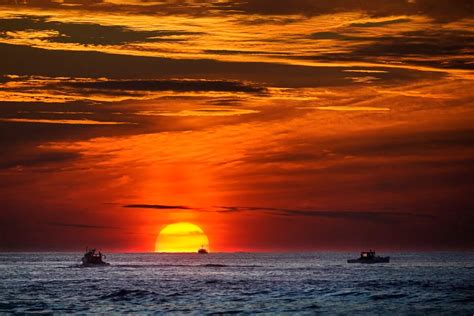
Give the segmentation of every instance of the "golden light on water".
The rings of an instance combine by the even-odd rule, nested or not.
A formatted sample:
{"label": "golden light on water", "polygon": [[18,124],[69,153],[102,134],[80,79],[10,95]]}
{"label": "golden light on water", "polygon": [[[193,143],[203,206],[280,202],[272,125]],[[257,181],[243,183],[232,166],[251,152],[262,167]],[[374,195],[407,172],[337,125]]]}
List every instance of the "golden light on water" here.
{"label": "golden light on water", "polygon": [[199,226],[185,222],[181,222],[179,223],[169,224],[160,231],[155,244],[155,252],[170,252],[174,253],[185,252],[197,252],[202,246],[209,250],[209,242],[208,238],[204,232]]}

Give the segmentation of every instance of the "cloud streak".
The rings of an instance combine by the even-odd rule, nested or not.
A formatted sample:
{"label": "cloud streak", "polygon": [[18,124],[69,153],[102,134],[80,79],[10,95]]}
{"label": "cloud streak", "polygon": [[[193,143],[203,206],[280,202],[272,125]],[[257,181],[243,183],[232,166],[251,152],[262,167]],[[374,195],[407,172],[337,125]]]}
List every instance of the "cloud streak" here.
{"label": "cloud streak", "polygon": [[418,218],[421,219],[435,219],[435,217],[431,215],[418,214],[405,212],[366,211],[345,211],[313,210],[290,209],[280,208],[256,207],[222,206],[218,206],[217,212],[226,213],[249,212],[263,212],[281,216],[291,216],[316,217],[338,219],[359,220],[381,222],[392,222],[397,220]]}
{"label": "cloud streak", "polygon": [[208,92],[212,91],[221,92],[234,92],[257,93],[262,93],[267,92],[265,88],[241,82],[233,81],[214,80],[170,79],[168,80],[113,80],[81,81],[69,82],[63,83],[63,86],[72,87],[80,89],[107,90],[140,91],[165,91],[188,92]]}
{"label": "cloud streak", "polygon": [[[324,40],[340,41],[344,46],[352,45],[347,52],[328,54],[323,53],[312,56],[295,56],[295,58],[304,58],[317,60],[348,61],[372,61],[376,59],[383,61],[396,60],[408,64],[427,66],[442,69],[473,69],[472,58],[474,51],[474,32],[464,29],[453,30],[449,29],[427,29],[400,32],[394,35],[388,36],[383,33],[376,35],[367,35],[344,31],[324,32],[311,33],[308,38],[319,41]],[[358,27],[372,22],[362,23],[357,23]]]}
{"label": "cloud streak", "polygon": [[[392,68],[388,66],[360,67],[354,65],[348,66],[327,64],[323,66],[296,65],[266,62],[240,61],[222,61],[198,59],[176,59],[157,57],[131,56],[108,54],[97,52],[84,52],[41,49],[23,46],[0,44],[0,66],[5,73],[20,75],[41,76],[52,78],[64,77],[73,78],[108,78],[108,80],[93,80],[82,83],[65,82],[69,88],[95,89],[97,91],[125,91],[119,89],[134,89],[128,91],[148,91],[144,89],[159,91],[174,89],[181,91],[208,91],[241,92],[260,94],[267,92],[265,87],[298,88],[347,86],[348,82],[346,70],[355,70],[360,69],[386,71],[377,73],[380,84],[444,77],[442,72],[410,69]],[[307,56],[302,57],[294,56],[294,59],[312,59]],[[323,58],[319,55],[313,59]],[[34,62],[42,59],[42,63]],[[323,57],[328,61],[329,57]]]}
{"label": "cloud streak", "polygon": [[98,121],[85,119],[40,119],[18,118],[0,118],[0,122],[20,123],[45,124],[54,124],[77,125],[121,125],[134,124],[136,123],[124,122]]}
{"label": "cloud streak", "polygon": [[43,32],[42,39],[50,42],[65,43],[75,43],[85,45],[120,45],[134,43],[185,41],[187,36],[195,36],[201,34],[195,32],[172,30],[161,30],[151,31],[135,30],[124,26],[112,25],[104,25],[93,23],[67,23],[56,21],[49,21],[50,17],[27,15],[20,15],[13,18],[8,18],[0,20],[0,36],[7,39],[15,36],[16,32]]}
{"label": "cloud streak", "polygon": [[[103,0],[73,0],[74,6],[70,6],[70,1],[59,2],[52,0],[31,0],[27,2],[29,7],[69,10],[86,10],[90,11],[129,14],[142,14],[155,16],[168,15],[172,14],[176,15],[201,17],[225,15],[231,13],[238,13],[246,15],[291,15],[314,16],[355,11],[363,12],[372,16],[417,15],[424,15],[440,21],[450,21],[457,20],[472,16],[474,8],[471,0],[458,0],[454,6],[451,0],[423,0],[409,1],[405,0],[379,1],[333,0],[294,0],[290,3],[285,0],[259,0],[231,1],[213,0],[199,1],[199,5],[194,1],[165,1],[161,0],[150,2],[121,3]],[[18,0],[2,0],[4,5],[18,6]]]}
{"label": "cloud streak", "polygon": [[5,169],[17,167],[34,167],[48,165],[54,165],[56,166],[60,163],[70,162],[80,158],[80,154],[75,152],[61,151],[50,151],[52,152],[47,152],[31,153],[27,155],[23,155],[17,152],[13,160],[13,156],[10,159],[6,158],[0,160],[0,169]]}
{"label": "cloud streak", "polygon": [[[250,94],[261,97],[270,96],[267,88],[257,84],[235,80],[176,79],[123,79],[119,80],[103,78],[99,79],[93,78],[73,78],[38,76],[16,76],[12,78],[3,76],[4,85],[0,85],[0,97],[8,96],[9,100],[22,102],[39,101],[51,103],[60,102],[69,102],[79,100],[91,100],[101,102],[121,101],[125,99],[152,99],[168,94],[194,94],[199,93],[203,94],[210,93],[218,94],[243,93]],[[84,120],[81,124],[99,124],[96,122],[88,122]],[[74,123],[66,121],[62,124]]]}
{"label": "cloud streak", "polygon": [[414,1],[398,0],[394,0],[389,2],[383,1],[330,0],[322,0],[318,1],[308,0],[295,0],[290,3],[285,0],[249,0],[241,2],[234,2],[232,9],[251,14],[272,15],[292,15],[297,14],[305,16],[314,16],[326,14],[355,11],[364,12],[372,16],[414,15],[425,15],[441,21],[448,21],[461,19],[471,16],[474,8],[471,0],[460,0],[454,5],[450,0],[418,0]]}
{"label": "cloud streak", "polygon": [[71,223],[57,222],[48,222],[47,224],[51,226],[64,227],[69,228],[88,229],[100,229],[98,230],[105,229],[114,229],[112,230],[118,229],[122,229],[121,227],[111,226],[94,225],[86,224]]}
{"label": "cloud streak", "polygon": [[410,19],[402,18],[398,19],[395,19],[378,21],[372,22],[374,21],[362,23],[354,23],[350,24],[350,26],[355,27],[378,27],[390,25],[394,24],[407,23],[411,21]]}
{"label": "cloud streak", "polygon": [[186,206],[174,205],[169,205],[149,204],[129,204],[122,207],[127,208],[135,208],[148,209],[167,210],[192,210],[192,208]]}
{"label": "cloud streak", "polygon": [[433,220],[437,217],[427,214],[418,214],[407,212],[368,211],[351,211],[329,210],[294,209],[263,207],[220,206],[214,206],[209,208],[203,207],[176,206],[170,205],[136,204],[121,206],[127,208],[151,209],[162,210],[180,210],[187,211],[192,210],[204,212],[211,212],[229,214],[247,212],[257,212],[276,216],[301,217],[309,217],[334,219],[357,220],[389,223],[398,221],[415,219],[426,220]]}

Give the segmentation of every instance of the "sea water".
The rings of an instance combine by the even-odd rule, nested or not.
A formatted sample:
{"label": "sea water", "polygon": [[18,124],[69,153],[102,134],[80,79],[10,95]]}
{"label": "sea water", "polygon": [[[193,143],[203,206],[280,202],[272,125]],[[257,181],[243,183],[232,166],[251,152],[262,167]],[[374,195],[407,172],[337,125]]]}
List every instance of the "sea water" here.
{"label": "sea water", "polygon": [[319,313],[342,314],[435,314],[474,315],[474,253],[460,253],[437,252],[433,253],[383,253],[392,257],[389,264],[348,264],[345,260],[359,256],[354,253],[288,253],[284,254],[240,253],[212,253],[208,255],[188,254],[111,254],[106,258],[112,265],[104,267],[80,268],[81,253],[0,253],[0,312],[79,313],[144,313],[148,314],[172,312],[177,314],[238,313],[282,313],[315,314]]}

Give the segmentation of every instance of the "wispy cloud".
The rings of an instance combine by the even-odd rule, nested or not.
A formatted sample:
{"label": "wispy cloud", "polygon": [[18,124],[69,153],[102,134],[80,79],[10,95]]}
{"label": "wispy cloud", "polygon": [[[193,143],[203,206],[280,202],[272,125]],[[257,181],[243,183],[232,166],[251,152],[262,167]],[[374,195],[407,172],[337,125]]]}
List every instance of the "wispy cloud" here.
{"label": "wispy cloud", "polygon": [[382,222],[390,222],[407,218],[434,219],[435,217],[431,215],[419,214],[403,212],[370,211],[351,211],[329,210],[311,210],[275,208],[261,207],[217,206],[217,212],[225,213],[248,212],[263,212],[275,215],[288,216],[320,217],[327,218],[357,220],[379,221]]}
{"label": "wispy cloud", "polygon": [[201,108],[193,110],[169,111],[141,111],[136,113],[137,115],[156,116],[174,116],[178,117],[197,116],[229,116],[251,114],[261,113],[257,110],[245,109],[221,108]]}
{"label": "wispy cloud", "polygon": [[111,226],[94,225],[86,224],[73,223],[55,222],[48,222],[47,224],[52,226],[65,227],[71,228],[88,229],[121,229],[121,227]]}
{"label": "wispy cloud", "polygon": [[0,36],[7,39],[15,37],[17,33],[25,36],[25,32],[35,34],[42,34],[41,38],[50,42],[65,43],[74,43],[86,45],[120,45],[141,42],[157,42],[164,41],[168,42],[179,41],[184,41],[187,36],[192,36],[199,35],[199,33],[186,31],[172,30],[157,30],[153,31],[137,30],[123,26],[117,25],[104,25],[93,23],[68,23],[50,20],[52,17],[35,15],[20,15],[12,18],[8,18],[0,20]]}
{"label": "wispy cloud", "polygon": [[401,18],[399,19],[393,19],[376,21],[360,22],[350,24],[350,26],[355,27],[377,27],[395,24],[406,23],[410,22],[412,20],[405,18]]}
{"label": "wispy cloud", "polygon": [[18,118],[0,118],[0,121],[4,122],[19,123],[30,123],[51,124],[55,124],[78,125],[119,125],[136,124],[129,122],[119,122],[103,121],[99,121],[84,119],[40,119]]}
{"label": "wispy cloud", "polygon": [[[344,29],[331,32],[317,32],[311,34],[307,37],[316,40],[332,40],[332,45],[348,47],[345,52],[333,54],[323,53],[308,57],[316,60],[361,61],[374,61],[374,59],[385,62],[390,60],[415,65],[434,67],[440,69],[472,69],[472,54],[474,50],[473,40],[474,34],[471,30],[463,28],[453,30],[448,28],[444,29],[429,29],[406,30],[389,35],[385,32],[381,32],[376,35],[364,32],[355,33]],[[446,56],[452,56],[447,61]],[[295,56],[296,59],[304,56]],[[342,44],[337,44],[338,40]]]}
{"label": "wispy cloud", "polygon": [[415,15],[425,15],[442,21],[462,19],[469,16],[473,9],[471,0],[460,0],[454,5],[450,0],[419,0],[415,1],[395,0],[389,2],[379,1],[327,0],[314,1],[312,0],[294,0],[290,3],[284,0],[248,0],[244,2],[233,2],[230,8],[234,10],[241,10],[241,12],[265,15],[290,15],[299,14],[305,16],[312,16],[354,11],[361,11],[374,16]]}
{"label": "wispy cloud", "polygon": [[348,106],[325,106],[323,107],[316,107],[316,109],[323,110],[342,111],[390,111],[390,109],[389,108],[377,107],[368,107]]}
{"label": "wispy cloud", "polygon": [[171,79],[169,80],[95,80],[97,81],[89,80],[66,82],[62,85],[76,88],[102,90],[114,90],[137,91],[166,91],[189,92],[206,92],[210,91],[225,92],[236,92],[259,93],[266,92],[266,88],[237,81],[209,80],[179,79]]}
{"label": "wispy cloud", "polygon": [[[35,1],[28,1],[28,6],[43,8],[69,10],[85,10],[99,12],[119,12],[123,14],[167,15],[171,14],[189,16],[208,16],[225,15],[231,13],[238,13],[244,15],[282,16],[291,15],[313,16],[355,11],[363,12],[372,16],[417,15],[425,15],[440,21],[448,21],[461,19],[469,16],[473,9],[471,0],[458,0],[454,6],[451,0],[418,0],[414,1],[400,0],[393,0],[389,2],[379,1],[325,0],[314,1],[310,0],[294,0],[290,3],[285,0],[266,0],[228,1],[216,0],[200,1],[198,5],[195,1],[169,1],[171,0],[148,2],[136,1],[127,3],[123,2],[102,0],[76,0],[72,6],[70,2],[62,2],[51,0],[39,0]],[[7,0],[3,3],[18,6],[20,0]]]}
{"label": "wispy cloud", "polygon": [[[176,91],[181,93],[190,92],[210,92],[232,93],[239,92],[260,95],[265,95],[270,87],[285,88],[332,87],[348,85],[347,74],[344,70],[357,69],[387,71],[383,73],[373,73],[379,80],[379,84],[407,82],[420,79],[441,77],[443,73],[431,71],[405,68],[389,64],[368,66],[333,64],[327,63],[323,65],[299,65],[275,62],[224,61],[197,59],[174,59],[158,57],[115,55],[87,51],[79,52],[63,50],[50,50],[0,43],[0,62],[0,66],[4,72],[18,75],[27,74],[47,77],[53,80],[63,77],[84,79],[83,81],[64,79],[60,82],[49,82],[49,88],[63,92],[67,90],[74,95],[79,94],[83,96],[88,90],[91,98],[97,92],[110,98],[111,95],[129,93],[124,98],[133,98],[134,94],[142,95],[146,92]],[[304,63],[314,57],[295,55],[289,56],[294,61]],[[348,61],[354,56],[349,53],[345,55],[332,53],[335,57]],[[329,56],[318,54],[313,58],[329,61]],[[31,82],[26,82],[24,88],[35,89],[35,86],[28,86]],[[10,94],[21,88],[18,82]],[[42,63],[35,63],[36,58],[42,58]],[[106,77],[110,79],[101,80],[93,79]]]}
{"label": "wispy cloud", "polygon": [[130,205],[125,205],[122,207],[127,208],[136,208],[149,209],[168,210],[191,210],[192,208],[186,206],[174,205],[170,205],[150,204],[128,204]]}
{"label": "wispy cloud", "polygon": [[4,159],[0,159],[0,169],[31,167],[35,167],[47,165],[53,165],[56,167],[61,163],[74,161],[82,156],[78,152],[61,151],[51,151],[49,152],[38,152],[36,153],[22,154],[17,151],[15,157],[9,157],[7,154]]}
{"label": "wispy cloud", "polygon": [[135,204],[131,205],[124,205],[123,208],[138,208],[164,210],[191,210],[205,212],[225,213],[230,214],[234,213],[249,212],[255,213],[258,212],[277,216],[302,217],[315,217],[335,219],[358,220],[380,222],[392,222],[407,219],[417,219],[432,220],[436,218],[435,216],[427,214],[419,214],[407,212],[370,211],[358,211],[324,210],[300,209],[273,208],[271,207],[253,207],[231,206],[194,207],[186,206],[154,205],[142,204]]}
{"label": "wispy cloud", "polygon": [[0,97],[5,97],[12,101],[26,102],[31,101],[39,101],[51,103],[58,102],[69,102],[78,100],[107,101],[121,101],[125,99],[152,99],[168,94],[179,94],[183,95],[201,93],[212,93],[224,95],[231,93],[244,93],[265,96],[269,95],[266,87],[252,83],[233,80],[178,79],[129,79],[115,80],[111,79],[51,77],[43,76],[5,76],[1,78],[4,83],[0,88]]}

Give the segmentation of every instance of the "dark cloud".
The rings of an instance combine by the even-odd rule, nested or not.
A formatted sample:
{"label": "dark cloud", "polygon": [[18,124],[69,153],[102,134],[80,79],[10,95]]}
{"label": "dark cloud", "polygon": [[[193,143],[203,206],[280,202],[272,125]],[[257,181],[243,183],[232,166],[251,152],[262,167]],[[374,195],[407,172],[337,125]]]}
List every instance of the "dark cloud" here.
{"label": "dark cloud", "polygon": [[130,205],[125,205],[122,207],[127,208],[134,208],[151,209],[170,210],[191,210],[192,208],[185,206],[164,205],[149,204],[128,204]]}
{"label": "dark cloud", "polygon": [[410,1],[404,0],[382,1],[337,0],[294,0],[290,3],[285,0],[248,0],[240,2],[235,2],[232,9],[241,11],[246,13],[268,15],[283,15],[298,14],[306,16],[312,16],[344,12],[361,11],[374,16],[413,15],[425,15],[441,21],[445,21],[454,20],[471,17],[474,13],[474,3],[470,0],[460,0],[453,4],[453,2],[448,0],[422,0]]}
{"label": "dark cloud", "polygon": [[301,21],[302,17],[295,17],[273,16],[263,16],[259,17],[253,16],[249,16],[248,18],[244,19],[240,16],[235,22],[239,24],[246,25],[259,25],[268,24],[281,25],[285,25]]}
{"label": "dark cloud", "polygon": [[473,69],[474,44],[474,32],[463,30],[425,30],[402,32],[393,36],[366,36],[355,33],[348,34],[341,32],[318,32],[309,35],[309,38],[317,40],[335,40],[351,42],[348,53],[318,54],[311,56],[295,57],[307,59],[333,61],[366,61],[370,62],[377,58],[385,59],[388,61],[402,61],[407,64],[415,64],[442,68]]}
{"label": "dark cloud", "polygon": [[209,91],[228,92],[262,93],[266,91],[266,89],[261,87],[234,81],[210,80],[102,80],[98,81],[86,81],[66,82],[61,85],[65,86],[84,89],[107,90],[118,90],[141,91],[166,91],[189,92],[205,92]]}
{"label": "dark cloud", "polygon": [[66,43],[75,43],[87,45],[116,45],[141,42],[174,41],[186,40],[184,36],[197,35],[197,33],[182,31],[171,31],[167,30],[153,31],[143,31],[135,30],[121,26],[108,26],[90,23],[66,23],[53,21],[49,21],[48,17],[40,16],[17,16],[19,17],[0,20],[0,35],[5,38],[10,38],[9,32],[24,31],[55,31],[58,35],[52,35],[43,39],[51,42]]}
{"label": "dark cloud", "polygon": [[296,215],[303,216],[319,217],[338,218],[375,221],[380,221],[389,222],[393,221],[397,218],[405,218],[409,220],[417,218],[420,219],[426,219],[431,220],[437,218],[431,215],[419,214],[403,212],[369,212],[347,211],[316,211],[294,210],[278,210],[288,216],[292,216]]}
{"label": "dark cloud", "polygon": [[[293,0],[289,2],[285,0],[266,0],[224,1],[220,0],[186,1],[159,0],[155,1],[145,1],[141,3],[129,4],[113,3],[102,0],[66,0],[61,2],[52,0],[26,0],[26,6],[33,7],[69,10],[84,10],[108,12],[119,12],[123,14],[172,15],[202,16],[217,15],[226,15],[236,13],[254,15],[292,15],[313,16],[345,12],[364,12],[373,16],[414,15],[424,15],[440,21],[450,21],[472,17],[474,8],[472,0],[457,0],[455,4],[450,0],[417,0],[413,1],[403,0],[381,1],[339,0]],[[17,6],[22,1],[18,0],[0,0],[0,4]],[[257,24],[262,18],[255,19]],[[268,19],[264,19],[268,24]]]}
{"label": "dark cloud", "polygon": [[348,137],[344,140],[337,142],[333,142],[332,149],[336,152],[346,155],[362,155],[367,156],[382,155],[397,155],[420,154],[430,151],[445,150],[451,150],[474,147],[474,129],[470,128],[461,128],[450,130],[436,130],[420,131],[416,133],[410,131],[397,133],[395,136],[392,131],[378,131],[378,137]]}
{"label": "dark cloud", "polygon": [[[198,79],[205,78],[209,80],[253,82],[257,85],[263,85],[271,87],[284,87],[288,88],[340,86],[347,85],[349,81],[344,70],[349,68],[340,66],[330,67],[318,67],[258,62],[225,62],[203,59],[177,59],[153,57],[115,55],[95,52],[90,52],[47,50],[23,46],[0,44],[0,68],[5,73],[21,75],[38,75],[52,77],[69,77],[125,79],[164,79],[175,78]],[[379,67],[374,69],[389,71],[380,75],[380,82],[395,82],[437,77],[441,77],[443,73]]]}
{"label": "dark cloud", "polygon": [[[0,121],[0,145],[3,151],[1,160],[5,166],[15,166],[24,161],[30,165],[37,159],[45,160],[36,156],[38,151],[37,146],[42,143],[52,141],[75,141],[100,136],[117,136],[134,134],[143,132],[143,126],[136,124],[97,125],[63,124],[49,124],[22,122],[10,122]],[[110,108],[99,108],[83,102],[71,102],[62,104],[34,102],[1,102],[0,112],[3,118],[51,119],[59,119],[84,119],[110,121],[112,116],[117,120],[125,122],[132,117],[125,115],[120,116],[111,114],[114,110]],[[162,130],[172,129],[176,131],[177,127],[161,126]],[[68,159],[70,154],[60,154],[60,158]],[[33,154],[22,152],[24,148],[29,148]],[[74,114],[75,111],[79,112],[90,112],[93,114]],[[55,116],[54,111],[60,112]],[[40,156],[45,155],[41,151]],[[48,159],[54,159],[47,155]],[[53,152],[53,156],[58,155]]]}
{"label": "dark cloud", "polygon": [[317,32],[310,35],[309,34],[309,38],[319,40],[358,40],[362,39],[360,37],[344,35],[345,34],[334,32]]}
{"label": "dark cloud", "polygon": [[436,218],[431,215],[410,213],[406,212],[367,211],[345,211],[313,210],[286,209],[280,208],[252,207],[225,206],[223,207],[218,207],[218,212],[229,213],[255,211],[268,213],[281,216],[291,216],[318,217],[338,219],[359,220],[365,221],[386,222],[391,222],[406,219],[412,220],[416,218],[421,219],[426,219],[431,220]]}
{"label": "dark cloud", "polygon": [[217,206],[210,208],[195,208],[187,206],[152,205],[146,204],[133,204],[131,205],[125,205],[122,207],[129,208],[156,209],[159,210],[197,210],[205,212],[230,213],[247,212],[261,212],[267,214],[278,216],[303,217],[316,217],[337,219],[356,220],[380,222],[386,222],[386,223],[408,219],[412,220],[417,219],[431,220],[435,219],[435,216],[424,214],[419,214],[404,212],[369,211],[350,211],[328,210],[309,210],[261,207],[222,206]]}
{"label": "dark cloud", "polygon": [[417,31],[413,32],[406,32],[392,38],[384,38],[382,41],[375,38],[373,43],[356,50],[353,54],[360,56],[395,56],[399,58],[405,56],[421,56],[425,57],[432,56],[458,55],[463,51],[474,53],[474,33],[471,32],[449,31],[432,32],[428,31]]}
{"label": "dark cloud", "polygon": [[205,50],[202,52],[206,53],[220,55],[262,55],[273,56],[271,55],[280,56],[278,55],[283,56],[288,55],[288,53],[282,52],[271,52],[261,51],[245,50],[247,51],[241,50]]}
{"label": "dark cloud", "polygon": [[205,102],[213,106],[234,106],[241,105],[239,104],[243,101],[241,99],[237,98],[218,98],[214,99],[208,100]]}
{"label": "dark cloud", "polygon": [[17,152],[17,155],[4,155],[0,160],[0,169],[16,168],[29,167],[38,167],[51,164],[56,168],[58,167],[58,164],[63,163],[69,162],[80,158],[80,154],[76,152],[58,151],[51,151],[49,152],[36,152],[22,154]]}
{"label": "dark cloud", "polygon": [[52,226],[65,227],[70,228],[89,229],[121,229],[121,227],[111,226],[92,225],[88,224],[69,223],[57,222],[48,222],[47,224]]}
{"label": "dark cloud", "polygon": [[[98,137],[107,137],[138,134],[143,133],[146,128],[138,124],[108,125],[53,124],[36,123],[33,121],[42,119],[53,120],[67,120],[84,119],[109,121],[111,116],[121,120],[125,120],[133,118],[125,114],[119,116],[110,114],[114,109],[94,106],[80,102],[73,102],[60,104],[33,102],[0,102],[0,117],[5,118],[23,118],[32,119],[32,122],[0,122],[0,145],[2,152],[0,159],[0,169],[9,172],[48,172],[55,173],[76,168],[82,168],[76,164],[83,156],[77,151],[67,151],[48,148],[44,145],[49,142],[78,141]],[[171,127],[164,124],[157,124],[157,128],[161,130],[175,130],[183,127]],[[92,114],[79,114],[88,112]]]}
{"label": "dark cloud", "polygon": [[214,15],[218,13],[219,9],[226,10],[232,10],[231,6],[225,2],[214,0],[206,0],[197,2],[185,0],[181,1],[166,0],[146,1],[132,3],[114,3],[103,0],[65,0],[60,2],[52,0],[0,0],[0,4],[16,6],[68,10],[84,10],[96,12],[154,15],[158,16],[165,15],[184,15],[201,16]]}

